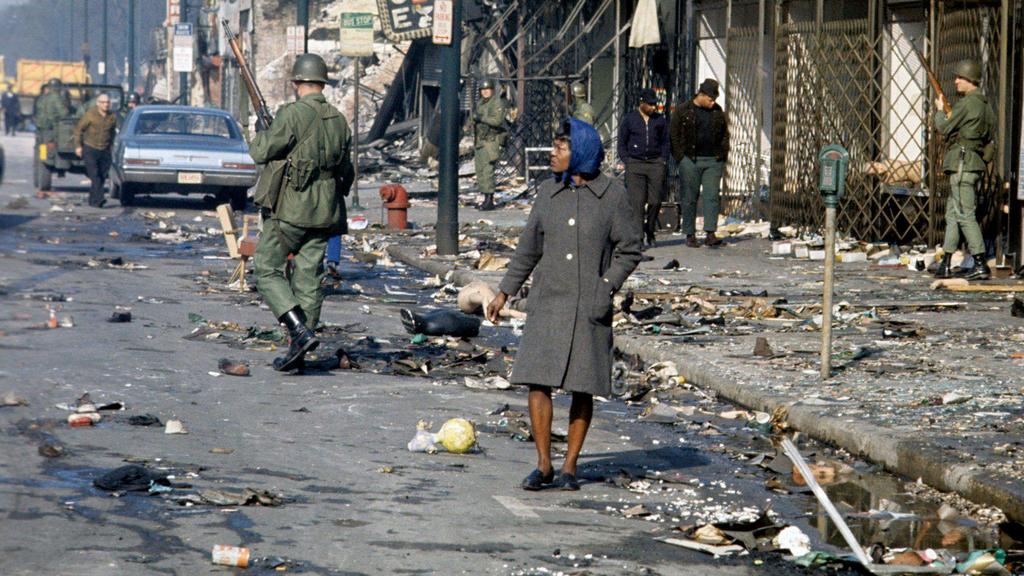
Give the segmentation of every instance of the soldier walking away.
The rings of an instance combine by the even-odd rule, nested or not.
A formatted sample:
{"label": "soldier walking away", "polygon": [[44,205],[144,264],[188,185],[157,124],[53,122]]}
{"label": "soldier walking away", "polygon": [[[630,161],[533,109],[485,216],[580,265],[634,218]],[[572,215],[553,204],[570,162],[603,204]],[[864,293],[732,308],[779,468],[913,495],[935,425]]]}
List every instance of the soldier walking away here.
{"label": "soldier walking away", "polygon": [[589,124],[594,125],[595,113],[593,106],[587,101],[587,90],[585,85],[581,82],[574,82],[571,87],[574,104],[573,113],[573,117]]}
{"label": "soldier walking away", "polygon": [[663,115],[658,113],[656,108],[657,100],[654,90],[648,88],[641,92],[641,102],[637,110],[633,110],[624,116],[619,129],[617,149],[621,167],[625,166],[625,186],[634,214],[644,233],[644,241],[650,246],[655,245],[655,230],[662,200],[669,146],[668,125]]}
{"label": "soldier walking away", "polygon": [[0,105],[3,109],[4,127],[6,135],[15,135],[20,117],[20,105],[18,97],[12,92],[10,84],[6,84],[1,98],[0,96]]}
{"label": "soldier walking away", "polygon": [[720,204],[720,191],[726,159],[729,151],[729,139],[726,113],[715,101],[720,93],[718,81],[709,78],[704,80],[695,96],[673,113],[670,129],[673,156],[677,163],[679,182],[678,201],[681,207],[681,230],[686,236],[686,245],[693,248],[700,247],[696,238],[696,213],[698,198],[702,199],[705,245],[711,247],[719,246],[722,241],[716,235]]}
{"label": "soldier walking away", "polygon": [[41,95],[36,102],[34,113],[34,122],[37,128],[37,144],[46,144],[56,141],[56,127],[62,119],[68,117],[70,113],[62,94],[63,83],[58,79],[54,78],[49,80]]}
{"label": "soldier walking away", "polygon": [[106,93],[101,93],[96,99],[96,105],[85,111],[74,129],[75,152],[77,156],[83,158],[88,176],[91,182],[88,202],[90,206],[101,207],[105,204],[104,185],[111,163],[111,148],[117,128],[117,117],[110,111],[111,103],[110,96]]}
{"label": "soldier walking away", "polygon": [[[564,490],[578,490],[577,461],[593,415],[593,395],[609,396],[611,388],[613,293],[617,292],[641,260],[640,229],[620,183],[600,173],[604,152],[599,135],[592,125],[572,118],[554,142],[549,164],[556,177],[541,184],[527,224],[520,236],[516,253],[500,286],[500,291],[487,307],[487,318],[496,323],[509,295],[515,295],[531,274],[530,309],[511,379],[513,383],[527,385],[531,427],[538,458],[537,468],[520,483],[524,490],[539,490],[549,485]],[[559,474],[556,478],[550,455],[553,388],[572,393],[567,452]]]}
{"label": "soldier walking away", "polygon": [[[294,62],[291,79],[299,101],[284,106],[267,130],[256,134],[249,151],[256,164],[265,164],[274,160],[290,160],[290,167],[274,206],[264,206],[264,224],[255,256],[255,272],[257,288],[275,316],[289,330],[290,344],[286,355],[274,360],[274,368],[280,372],[303,368],[305,354],[320,344],[313,331],[319,321],[323,299],[321,285],[324,275],[323,262],[327,240],[331,235],[347,233],[345,199],[353,182],[354,172],[351,160],[351,132],[343,115],[326,101],[323,92],[327,80],[327,67],[320,55],[302,54]],[[289,254],[294,255],[294,269],[289,280],[285,273]]]}
{"label": "soldier walking away", "polygon": [[991,161],[995,154],[994,139],[995,115],[986,97],[979,88],[982,67],[975,61],[965,60],[957,64],[955,71],[956,91],[961,95],[948,116],[944,111],[945,102],[941,95],[935,102],[937,110],[934,120],[935,127],[948,141],[949,146],[942,167],[949,178],[950,192],[946,202],[946,228],[943,246],[944,254],[935,273],[938,278],[952,278],[951,257],[958,247],[962,232],[974,261],[973,267],[966,270],[963,276],[970,280],[990,279],[991,273],[986,261],[984,241],[976,216],[977,188],[983,177],[987,162]]}
{"label": "soldier walking away", "polygon": [[476,105],[473,118],[475,142],[474,155],[476,176],[479,191],[484,195],[484,202],[480,205],[479,210],[492,210],[496,207],[492,199],[495,192],[495,165],[499,158],[507,136],[506,116],[507,110],[503,97],[495,94],[495,83],[488,78],[480,83],[480,99]]}

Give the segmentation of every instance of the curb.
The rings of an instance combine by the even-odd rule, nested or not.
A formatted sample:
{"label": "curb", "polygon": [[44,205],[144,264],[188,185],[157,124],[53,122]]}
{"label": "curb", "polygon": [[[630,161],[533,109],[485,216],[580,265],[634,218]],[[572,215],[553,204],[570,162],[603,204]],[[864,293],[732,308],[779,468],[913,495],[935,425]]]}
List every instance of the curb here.
{"label": "curb", "polygon": [[[946,446],[922,438],[920,432],[899,430],[879,426],[866,421],[832,416],[791,396],[771,395],[742,386],[724,374],[712,370],[696,356],[688,352],[660,349],[644,338],[616,336],[615,345],[624,352],[637,355],[648,363],[672,360],[687,382],[716,392],[721,398],[751,409],[771,413],[781,406],[787,410],[787,423],[817,440],[829,443],[884,466],[887,470],[912,479],[920,478],[924,483],[943,491],[956,493],[978,504],[998,507],[1013,521],[1024,522],[1024,484],[1008,476],[986,471],[957,452],[948,450]],[[456,264],[423,259],[415,250],[399,246],[389,246],[387,250],[392,257],[408,265],[445,278],[451,272],[451,281],[460,287],[480,278],[476,271],[456,268]]]}

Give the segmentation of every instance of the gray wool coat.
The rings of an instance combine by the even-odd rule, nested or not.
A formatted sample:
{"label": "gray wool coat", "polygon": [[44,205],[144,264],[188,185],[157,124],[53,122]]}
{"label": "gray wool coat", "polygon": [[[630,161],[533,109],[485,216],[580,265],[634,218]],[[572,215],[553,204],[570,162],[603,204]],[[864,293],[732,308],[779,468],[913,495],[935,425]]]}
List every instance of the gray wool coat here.
{"label": "gray wool coat", "polygon": [[633,217],[623,186],[601,174],[594,180],[576,188],[552,180],[541,185],[527,224],[520,237],[516,252],[499,287],[506,294],[515,295],[532,272],[534,278],[527,302],[528,315],[511,378],[512,383],[539,385],[598,395],[610,395],[612,356],[612,295],[617,292],[641,260],[641,231],[638,220]]}

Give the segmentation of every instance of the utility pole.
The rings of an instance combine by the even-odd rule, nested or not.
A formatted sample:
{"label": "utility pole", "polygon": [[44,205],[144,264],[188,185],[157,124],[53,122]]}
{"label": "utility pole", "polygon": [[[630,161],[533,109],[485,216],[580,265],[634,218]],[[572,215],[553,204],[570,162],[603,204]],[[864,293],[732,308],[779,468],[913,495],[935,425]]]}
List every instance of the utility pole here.
{"label": "utility pole", "polygon": [[101,73],[102,83],[106,84],[108,81],[107,69],[108,65],[108,0],[102,0],[102,30],[101,67],[102,65]]}
{"label": "utility pole", "polygon": [[460,96],[461,65],[462,9],[460,0],[453,0],[452,5],[452,27],[450,44],[439,46],[441,66],[442,70],[440,101],[441,126],[439,148],[439,175],[438,210],[435,230],[437,253],[441,255],[458,255],[458,195],[458,149],[461,136]]}
{"label": "utility pole", "polygon": [[135,0],[128,0],[128,69],[126,72],[128,76],[128,85],[129,93],[135,92]]}
{"label": "utility pole", "polygon": [[298,26],[302,26],[303,40],[302,53],[308,53],[308,42],[309,10],[309,0],[298,0],[297,5],[297,18],[296,23]]}
{"label": "utility pole", "polygon": [[[179,75],[179,104],[187,106],[189,103],[189,72],[181,72]],[[180,8],[180,22],[183,24],[189,24],[189,0],[182,0]]]}

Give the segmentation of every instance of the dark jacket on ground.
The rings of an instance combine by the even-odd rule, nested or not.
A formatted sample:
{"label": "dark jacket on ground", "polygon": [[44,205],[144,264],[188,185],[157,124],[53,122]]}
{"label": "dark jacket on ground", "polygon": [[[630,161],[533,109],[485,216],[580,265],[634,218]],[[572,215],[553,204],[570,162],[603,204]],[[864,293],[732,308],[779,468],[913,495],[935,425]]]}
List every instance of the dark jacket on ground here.
{"label": "dark jacket on ground", "polygon": [[662,159],[667,160],[669,152],[668,125],[664,115],[657,113],[652,114],[646,123],[638,110],[633,110],[625,115],[619,127],[617,150],[620,161],[625,162],[632,160],[649,160]]}
{"label": "dark jacket on ground", "polygon": [[[669,130],[673,157],[678,162],[685,156],[692,159],[696,158],[698,121],[696,115],[699,111],[697,106],[691,99],[677,108],[673,113]],[[711,132],[710,136],[715,142],[715,157],[720,161],[726,161],[729,150],[729,141],[727,117],[723,109],[716,103],[712,109]]]}

